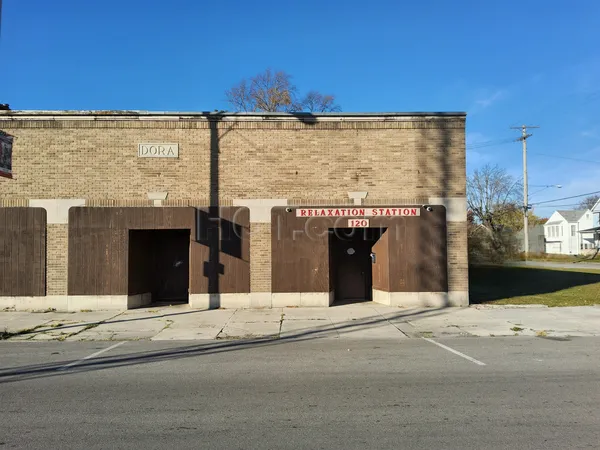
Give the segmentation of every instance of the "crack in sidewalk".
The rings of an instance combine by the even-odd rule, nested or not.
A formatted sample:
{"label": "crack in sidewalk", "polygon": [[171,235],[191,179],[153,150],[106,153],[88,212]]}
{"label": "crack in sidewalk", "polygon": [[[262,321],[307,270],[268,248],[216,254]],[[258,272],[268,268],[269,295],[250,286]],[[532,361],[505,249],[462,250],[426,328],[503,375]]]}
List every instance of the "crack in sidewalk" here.
{"label": "crack in sidewalk", "polygon": [[237,309],[236,309],[226,322],[217,334],[214,339],[216,340],[218,339],[222,339],[224,338],[220,337],[221,333],[223,333],[223,331],[231,321],[234,316],[238,311]]}
{"label": "crack in sidewalk", "polygon": [[[53,340],[63,341],[72,337],[76,336],[81,333],[88,330],[95,328],[107,322],[120,316],[127,311],[121,311],[115,315],[105,319],[89,324],[82,329],[78,331],[68,334],[60,336]],[[41,334],[46,334],[45,332]]]}

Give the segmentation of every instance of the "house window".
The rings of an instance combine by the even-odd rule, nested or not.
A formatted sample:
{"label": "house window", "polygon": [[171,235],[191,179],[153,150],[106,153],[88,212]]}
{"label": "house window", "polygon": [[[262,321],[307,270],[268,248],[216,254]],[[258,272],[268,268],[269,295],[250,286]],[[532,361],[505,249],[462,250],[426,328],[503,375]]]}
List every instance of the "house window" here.
{"label": "house window", "polygon": [[571,237],[575,237],[575,233],[576,229],[575,225],[571,225]]}

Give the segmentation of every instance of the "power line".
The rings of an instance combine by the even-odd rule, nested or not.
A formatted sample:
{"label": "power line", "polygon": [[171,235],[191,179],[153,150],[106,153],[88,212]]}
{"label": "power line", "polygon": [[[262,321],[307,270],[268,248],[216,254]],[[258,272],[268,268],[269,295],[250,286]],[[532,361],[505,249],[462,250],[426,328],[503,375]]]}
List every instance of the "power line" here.
{"label": "power line", "polygon": [[584,194],[583,194],[567,197],[551,200],[541,202],[537,202],[531,205],[538,205],[542,204],[553,203],[559,201],[571,199],[576,198],[583,197],[600,193],[600,191],[594,191],[596,192],[592,192]]}
{"label": "power line", "polygon": [[[498,140],[484,141],[467,146],[467,150],[473,150],[493,146],[505,145],[505,144],[513,142],[517,142],[522,139],[512,139]],[[574,158],[556,155],[536,152],[529,152],[529,154],[535,154],[533,155],[543,156],[560,159],[570,160],[580,162],[584,162],[596,164],[600,164],[600,161],[589,160],[580,158]]]}
{"label": "power line", "polygon": [[467,150],[471,150],[493,146],[504,145],[509,143],[518,141],[518,139],[512,138],[505,138],[503,139],[494,140],[486,141],[476,142],[467,146]]}
{"label": "power line", "polygon": [[562,159],[577,161],[582,162],[586,162],[591,163],[600,164],[600,161],[587,160],[585,159],[573,158],[561,156],[549,154],[534,152],[530,152],[530,154],[532,154],[550,157]]}
{"label": "power line", "polygon": [[578,204],[563,204],[559,205],[549,205],[542,208],[558,208],[562,207],[567,208],[572,208],[577,207],[580,205]]}

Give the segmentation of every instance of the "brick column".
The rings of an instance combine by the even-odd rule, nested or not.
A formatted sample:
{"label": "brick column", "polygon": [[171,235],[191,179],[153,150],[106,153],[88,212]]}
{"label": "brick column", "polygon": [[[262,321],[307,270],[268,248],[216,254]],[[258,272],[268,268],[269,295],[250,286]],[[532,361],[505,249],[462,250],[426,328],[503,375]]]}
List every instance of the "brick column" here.
{"label": "brick column", "polygon": [[447,240],[448,250],[447,254],[448,260],[448,287],[450,295],[450,299],[453,304],[452,296],[464,298],[458,303],[462,306],[468,306],[468,292],[469,288],[468,279],[468,263],[467,240],[467,228],[466,223],[454,222],[447,222]]}
{"label": "brick column", "polygon": [[47,295],[67,295],[67,290],[68,280],[67,276],[68,266],[68,224],[47,224],[46,273]]}
{"label": "brick column", "polygon": [[73,206],[85,206],[85,199],[32,199],[28,201],[30,207],[40,207],[46,209],[47,215],[46,282],[46,296],[66,296],[68,288],[68,224],[69,208]]}
{"label": "brick column", "polygon": [[250,298],[252,307],[260,307],[271,306],[271,223],[251,223],[250,230],[250,286],[251,294]]}
{"label": "brick column", "polygon": [[468,282],[468,261],[467,238],[467,211],[466,198],[462,197],[454,198],[429,198],[429,204],[434,205],[443,205],[446,209],[447,233],[447,260],[448,282],[448,303],[453,306],[468,306],[469,303],[468,294],[469,287]]}
{"label": "brick column", "polygon": [[271,208],[275,206],[285,206],[289,203],[287,199],[236,199],[232,201],[234,206],[245,206],[249,208],[250,214],[250,306],[254,308],[272,306],[271,285]]}

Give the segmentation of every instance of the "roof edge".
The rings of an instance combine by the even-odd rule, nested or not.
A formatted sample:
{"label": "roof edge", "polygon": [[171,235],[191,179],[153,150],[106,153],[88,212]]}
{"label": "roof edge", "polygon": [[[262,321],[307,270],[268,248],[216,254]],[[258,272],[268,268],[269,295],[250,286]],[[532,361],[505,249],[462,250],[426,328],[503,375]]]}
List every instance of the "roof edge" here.
{"label": "roof edge", "polygon": [[26,116],[47,117],[88,116],[93,117],[100,116],[104,117],[108,116],[147,117],[155,116],[160,117],[212,117],[267,118],[294,118],[298,119],[323,118],[385,118],[434,117],[466,117],[467,112],[331,112],[319,113],[301,112],[295,113],[273,112],[238,112],[216,111],[197,111],[193,112],[177,111],[156,111],[134,110],[0,110],[0,117],[21,117]]}

